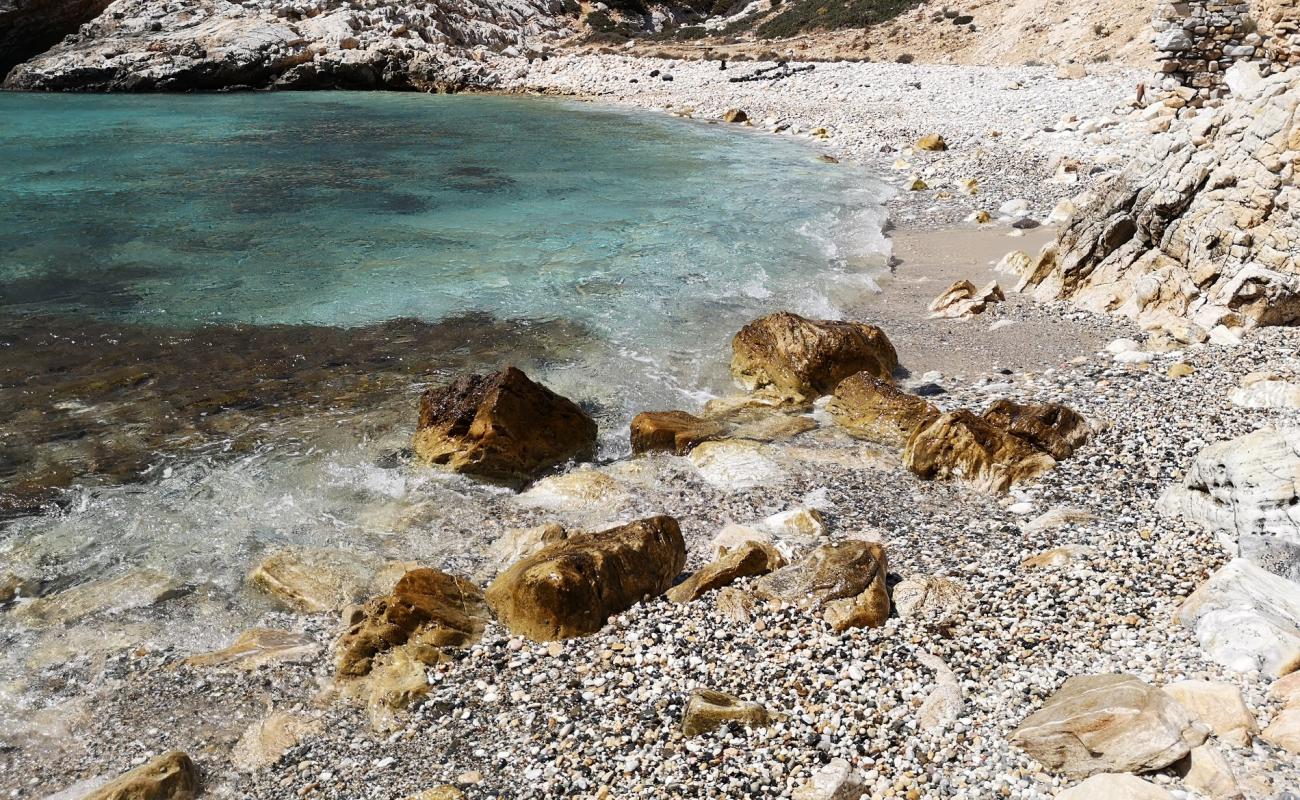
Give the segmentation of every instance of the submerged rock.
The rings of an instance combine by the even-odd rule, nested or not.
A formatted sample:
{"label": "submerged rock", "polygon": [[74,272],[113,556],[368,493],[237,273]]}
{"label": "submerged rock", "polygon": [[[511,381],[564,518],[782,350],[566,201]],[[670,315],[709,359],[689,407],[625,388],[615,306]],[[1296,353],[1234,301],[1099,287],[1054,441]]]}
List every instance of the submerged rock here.
{"label": "submerged rock", "polygon": [[664,593],[686,563],[685,545],[676,519],[660,515],[598,533],[578,534],[546,547],[499,574],[486,593],[487,600],[500,621],[513,632],[539,642],[583,636],[599,631],[611,615],[624,611],[643,598]]}
{"label": "submerged rock", "polygon": [[323,721],[304,714],[288,712],[276,712],[251,724],[232,749],[230,757],[232,765],[239,771],[253,772],[270,766],[280,759],[287,751],[296,746],[305,738],[323,729]]}
{"label": "submerged rock", "polygon": [[380,566],[378,560],[347,551],[331,549],[295,549],[279,550],[263,559],[251,572],[248,579],[251,584],[282,605],[294,610],[310,613],[337,611],[350,603],[357,602],[367,593]]}
{"label": "submerged rock", "polygon": [[525,529],[513,529],[506,532],[489,547],[488,556],[497,570],[505,569],[514,563],[537,552],[547,546],[567,538],[568,533],[564,527],[554,522]]}
{"label": "submerged rock", "polygon": [[751,389],[771,388],[780,392],[812,399],[831,393],[843,379],[862,371],[888,381],[898,364],[897,355],[888,338],[880,328],[867,324],[838,321],[813,321],[788,312],[781,312],[763,317],[748,324],[733,339],[732,375],[743,385]]}
{"label": "submerged rock", "polygon": [[1057,462],[1050,455],[1038,449],[1025,440],[964,409],[944,414],[918,427],[909,438],[904,453],[904,464],[913,473],[925,479],[958,478],[982,491],[1005,492],[1014,484],[1030,480],[1053,468]]}
{"label": "submerged rock", "polygon": [[198,771],[189,757],[181,751],[171,751],[155,758],[143,765],[120,776],[106,785],[86,795],[82,800],[189,800],[197,795],[199,784]]}
{"label": "submerged rock", "polygon": [[836,422],[856,438],[892,447],[903,447],[914,430],[922,424],[940,415],[938,409],[922,398],[902,392],[891,383],[863,371],[841,381],[836,388],[827,409]]}
{"label": "submerged rock", "polygon": [[455,471],[502,481],[527,481],[556,466],[569,461],[591,459],[596,451],[597,426],[590,416],[571,401],[530,380],[521,370],[511,367],[490,376],[476,375],[461,377],[448,386],[428,390],[421,396],[419,420],[414,444],[417,456],[426,463],[444,465]]}
{"label": "submerged rock", "polygon": [[735,723],[746,726],[759,726],[767,724],[770,718],[765,708],[759,703],[747,701],[726,693],[705,689],[697,689],[692,694],[686,705],[682,721],[682,731],[685,736],[692,737],[708,733],[730,723]]}
{"label": "submerged rock", "polygon": [[443,649],[465,647],[479,639],[487,619],[487,610],[482,592],[470,581],[432,569],[422,568],[405,573],[389,594],[375,598],[366,603],[355,622],[339,640],[337,674],[342,678],[362,677],[370,673],[380,655],[397,648],[403,648],[418,662],[431,664],[443,659]]}
{"label": "submerged rock", "polygon": [[1131,675],[1114,674],[1071,677],[1040,709],[1022,722],[1012,733],[1011,742],[1021,747],[1050,770],[1078,778],[1106,772],[1143,772],[1159,770],[1186,756],[1192,748],[1204,742],[1208,730],[1194,723],[1186,711],[1170,696]]}
{"label": "submerged rock", "polygon": [[785,470],[767,454],[768,450],[761,443],[744,441],[705,442],[691,451],[688,457],[704,480],[715,487],[727,491],[740,491],[779,484],[785,480]]}
{"label": "submerged rock", "polygon": [[883,544],[850,539],[844,543],[821,545],[799,561],[759,579],[753,592],[761,599],[791,603],[804,608],[821,610],[825,619],[836,632],[861,627],[875,627],[883,624],[890,611],[889,595],[886,587],[887,563]]}
{"label": "submerged rock", "polygon": [[310,636],[285,630],[255,628],[244,632],[228,647],[221,650],[191,656],[184,661],[187,665],[198,668],[228,668],[250,670],[272,663],[301,663],[313,660],[319,654],[320,646]]}
{"label": "submerged rock", "polygon": [[13,613],[16,619],[27,625],[66,625],[100,613],[118,613],[133,609],[148,607],[179,596],[186,591],[186,587],[174,577],[151,569],[134,569],[112,578],[81,584],[49,596],[38,598],[15,608]]}

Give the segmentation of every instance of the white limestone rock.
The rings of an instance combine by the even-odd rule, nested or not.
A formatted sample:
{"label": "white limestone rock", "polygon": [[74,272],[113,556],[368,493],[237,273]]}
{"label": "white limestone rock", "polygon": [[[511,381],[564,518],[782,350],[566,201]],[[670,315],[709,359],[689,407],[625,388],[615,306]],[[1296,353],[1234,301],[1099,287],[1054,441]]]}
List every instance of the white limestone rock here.
{"label": "white limestone rock", "polygon": [[1276,678],[1300,668],[1300,585],[1273,574],[1246,560],[1238,557],[1213,575],[1184,602],[1179,611],[1179,621],[1194,631],[1208,658],[1239,672],[1257,670]]}

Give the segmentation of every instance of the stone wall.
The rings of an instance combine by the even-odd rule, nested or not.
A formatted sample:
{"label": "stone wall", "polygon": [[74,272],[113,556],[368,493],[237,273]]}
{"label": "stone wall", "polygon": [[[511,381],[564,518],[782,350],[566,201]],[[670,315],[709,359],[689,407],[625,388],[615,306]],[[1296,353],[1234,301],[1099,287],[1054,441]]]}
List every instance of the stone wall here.
{"label": "stone wall", "polygon": [[1160,1],[1157,5],[1153,21],[1154,41],[1160,66],[1156,81],[1156,88],[1167,91],[1186,89],[1195,90],[1189,103],[1198,106],[1229,93],[1224,74],[1229,67],[1243,61],[1256,64],[1264,76],[1300,63],[1300,3],[1295,0],[1254,0],[1250,2],[1225,2],[1221,0],[1188,0],[1181,2]]}

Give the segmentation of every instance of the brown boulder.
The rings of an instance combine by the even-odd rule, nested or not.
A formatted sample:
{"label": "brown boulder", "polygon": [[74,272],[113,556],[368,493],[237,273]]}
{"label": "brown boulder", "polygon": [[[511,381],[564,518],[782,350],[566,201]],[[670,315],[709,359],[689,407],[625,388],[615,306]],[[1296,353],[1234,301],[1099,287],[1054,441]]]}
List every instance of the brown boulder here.
{"label": "brown boulder", "polygon": [[763,317],[748,324],[733,339],[733,358],[730,369],[735,378],[751,390],[772,387],[780,392],[807,397],[817,397],[831,393],[841,380],[862,371],[888,381],[898,364],[896,351],[883,331],[872,325],[840,321],[813,321],[788,312],[780,312]]}
{"label": "brown boulder", "polygon": [[959,478],[984,491],[1005,492],[1015,483],[1031,479],[1054,467],[1055,460],[1029,443],[967,410],[963,409],[942,415],[918,427],[909,437],[904,452],[904,464],[913,473],[925,479]]}
{"label": "brown boulder", "polygon": [[86,795],[82,800],[188,800],[195,797],[199,783],[197,770],[188,756],[181,751],[171,751],[155,758],[145,764],[122,775],[98,789]]}
{"label": "brown boulder", "polygon": [[865,372],[860,372],[843,380],[837,387],[827,409],[835,421],[855,437],[887,446],[903,447],[911,434],[918,426],[939,415],[938,409],[922,398],[902,392],[892,384]]}
{"label": "brown boulder", "polygon": [[800,561],[771,573],[757,581],[754,594],[761,599],[793,603],[805,608],[821,608],[825,619],[837,631],[860,627],[875,627],[883,624],[889,614],[890,602],[886,586],[887,562],[883,544],[858,540],[820,546]]}
{"label": "brown boulder", "polygon": [[427,390],[421,397],[419,419],[414,445],[417,456],[426,463],[445,465],[455,471],[502,481],[530,480],[546,470],[571,460],[589,460],[596,451],[597,425],[588,414],[571,401],[530,380],[521,370],[511,367],[495,374],[464,376],[445,387]]}
{"label": "brown boulder", "polygon": [[677,521],[670,517],[656,516],[598,533],[572,535],[518,562],[498,576],[486,591],[487,601],[499,619],[510,631],[537,641],[549,641],[593,634],[601,629],[610,616],[622,612],[645,597],[662,594],[685,565],[685,546]]}
{"label": "brown boulder", "polygon": [[770,716],[765,707],[758,703],[744,700],[729,694],[707,689],[696,689],[686,704],[682,722],[682,732],[688,738],[711,732],[731,722],[746,726],[760,726],[768,724]]}
{"label": "brown boulder", "polygon": [[1039,710],[1024,720],[1011,735],[1011,740],[1052,771],[1078,778],[1106,772],[1148,772],[1162,769],[1181,759],[1206,740],[1207,729],[1194,723],[1188,713],[1173,698],[1130,674],[1072,676]]}
{"label": "brown boulder", "polygon": [[729,109],[723,116],[723,120],[728,123],[744,123],[749,121],[747,113],[741,109]]}
{"label": "brown boulder", "polygon": [[702,419],[683,411],[668,411],[664,412],[642,412],[631,421],[631,445],[633,453],[641,453],[653,451],[666,451],[684,455],[697,444],[718,438],[726,432],[726,427],[718,422]]}
{"label": "brown boulder", "polygon": [[1067,458],[1087,442],[1091,432],[1088,422],[1079,414],[1066,406],[1055,403],[1020,403],[1007,399],[1001,399],[992,404],[983,414],[984,419],[998,427],[1004,429],[1025,440],[1059,460]]}
{"label": "brown boulder", "polygon": [[340,639],[337,673],[342,679],[366,676],[375,665],[375,657],[399,647],[409,650],[414,658],[427,664],[440,661],[442,648],[457,648],[469,645],[481,635],[487,616],[482,592],[471,582],[433,569],[421,568],[406,573],[397,583],[390,594],[374,598],[365,604],[360,617]]}
{"label": "brown boulder", "polygon": [[665,595],[671,602],[681,603],[694,601],[708,592],[728,585],[742,577],[763,575],[785,566],[785,559],[772,545],[763,542],[749,541],[731,550],[692,575],[686,580],[668,590]]}

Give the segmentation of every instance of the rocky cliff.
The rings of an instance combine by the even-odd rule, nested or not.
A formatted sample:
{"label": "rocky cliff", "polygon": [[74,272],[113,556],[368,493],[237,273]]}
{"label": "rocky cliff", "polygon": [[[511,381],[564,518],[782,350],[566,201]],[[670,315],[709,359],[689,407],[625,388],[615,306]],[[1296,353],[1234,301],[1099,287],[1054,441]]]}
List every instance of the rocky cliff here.
{"label": "rocky cliff", "polygon": [[238,3],[221,0],[116,0],[97,18],[48,52],[14,68],[4,82],[6,88],[32,90],[196,90],[238,87],[327,88],[384,88],[446,91],[462,88],[491,88],[496,78],[483,64],[493,53],[522,54],[540,50],[568,29],[562,0],[436,0],[404,2],[373,0],[250,0]]}
{"label": "rocky cliff", "polygon": [[80,25],[95,18],[108,4],[110,0],[0,0],[0,77],[15,65],[50,48],[66,35],[76,31]]}
{"label": "rocky cliff", "polygon": [[1020,284],[1041,299],[1067,299],[1089,309],[1124,314],[1154,329],[1177,322],[1186,333],[1186,320],[1207,331],[1220,324],[1231,326],[1300,324],[1300,195],[1295,160],[1300,149],[1300,69],[1261,79],[1247,67],[1239,67],[1228,77],[1235,94],[1218,109],[1190,111],[1154,140],[1151,152],[1079,202],[1079,211],[1057,239],[1027,269]]}

